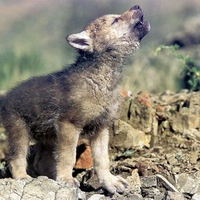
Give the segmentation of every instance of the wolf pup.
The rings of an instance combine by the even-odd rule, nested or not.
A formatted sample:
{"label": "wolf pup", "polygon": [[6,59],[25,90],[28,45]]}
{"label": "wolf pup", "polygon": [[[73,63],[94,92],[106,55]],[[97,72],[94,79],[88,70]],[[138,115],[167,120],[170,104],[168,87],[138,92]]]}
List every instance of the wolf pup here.
{"label": "wolf pup", "polygon": [[124,59],[138,48],[141,40],[150,31],[150,26],[148,22],[144,22],[142,9],[137,4],[121,15],[106,15],[99,18],[89,24],[82,32],[70,35],[66,38],[70,45],[78,50],[79,55],[75,63],[61,71],[44,76],[36,77],[22,83],[15,88],[8,92],[1,103],[1,115],[3,124],[8,134],[9,146],[9,154],[8,159],[13,178],[20,179],[28,177],[26,170],[29,145],[30,140],[33,139],[42,144],[44,148],[51,149],[52,157],[56,161],[55,180],[70,182],[77,184],[77,180],[72,177],[72,172],[76,158],[76,148],[80,133],[84,132],[88,134],[89,139],[94,162],[94,168],[100,182],[110,193],[123,192],[128,184],[123,178],[112,175],[109,170],[108,142],[109,138],[108,128],[112,121],[116,116],[119,103],[119,95],[122,67]]}

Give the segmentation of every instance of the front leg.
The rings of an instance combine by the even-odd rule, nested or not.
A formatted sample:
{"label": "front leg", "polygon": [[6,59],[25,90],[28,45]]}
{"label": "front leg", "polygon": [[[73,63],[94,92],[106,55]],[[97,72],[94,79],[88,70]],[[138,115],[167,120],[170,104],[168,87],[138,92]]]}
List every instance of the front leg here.
{"label": "front leg", "polygon": [[98,177],[100,183],[111,193],[119,192],[120,193],[124,192],[125,189],[128,185],[127,181],[122,178],[121,177],[112,175],[109,170],[109,160],[108,149],[109,137],[109,133],[108,129],[102,129],[104,130],[100,131],[90,138],[91,148],[94,161],[94,168]]}
{"label": "front leg", "polygon": [[59,124],[59,129],[57,145],[57,171],[57,180],[60,181],[72,182],[73,184],[78,185],[78,181],[72,177],[72,173],[74,165],[75,165],[76,157],[76,149],[80,132],[80,130],[71,123],[67,121],[64,122],[60,123]]}

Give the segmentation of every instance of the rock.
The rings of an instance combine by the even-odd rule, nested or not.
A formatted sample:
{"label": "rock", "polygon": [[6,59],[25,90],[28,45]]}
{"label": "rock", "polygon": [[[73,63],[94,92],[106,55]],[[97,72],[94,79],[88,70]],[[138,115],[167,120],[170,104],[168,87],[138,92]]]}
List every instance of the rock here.
{"label": "rock", "polygon": [[176,192],[174,192],[168,191],[165,199],[168,200],[185,200],[184,196],[183,195],[183,194]]}
{"label": "rock", "polygon": [[156,100],[158,103],[156,109],[156,113],[160,118],[160,120],[165,120],[167,119],[170,123],[170,127],[176,132],[183,133],[183,131],[190,129],[197,129],[199,126],[199,120],[200,120],[199,116],[200,112],[199,103],[197,103],[200,97],[200,93],[198,92],[194,93],[190,93],[182,91],[182,92],[175,94],[171,94],[169,95],[163,94],[159,97],[162,101],[163,102],[158,102],[161,100]]}
{"label": "rock", "polygon": [[200,193],[197,193],[193,195],[191,200],[199,200],[200,198]]}
{"label": "rock", "polygon": [[176,146],[181,148],[198,149],[200,141],[199,131],[200,127],[200,108],[199,104],[200,100],[200,92],[191,92],[184,90],[178,93],[164,93],[158,96],[154,96],[152,100],[154,102],[153,107],[155,107],[157,119],[159,124],[158,129],[158,135],[160,136],[164,133],[170,137],[165,140],[172,143]]}
{"label": "rock", "polygon": [[130,111],[130,107],[132,103],[132,97],[126,97],[128,98],[124,98],[121,104],[119,110],[120,108],[120,119],[126,122],[128,122],[130,119],[130,113],[131,115]]}
{"label": "rock", "polygon": [[159,174],[156,175],[157,179],[158,182],[161,187],[164,186],[164,188],[165,188],[169,191],[179,193],[178,189],[167,180],[166,178]]}
{"label": "rock", "polygon": [[199,124],[200,117],[198,112],[195,110],[194,110],[187,108],[183,108],[173,116],[171,120],[171,125],[172,129],[176,132],[180,132],[183,133],[184,131],[185,130],[198,128]]}
{"label": "rock", "polygon": [[18,200],[39,200],[43,199],[54,200],[76,200],[78,199],[82,200],[86,200],[85,193],[81,191],[77,188],[64,183],[59,183],[50,179],[46,177],[42,176],[35,179],[32,178],[20,180],[10,179],[0,179],[0,200],[5,200],[9,199]]}
{"label": "rock", "polygon": [[132,171],[132,175],[128,177],[127,176],[127,180],[129,184],[129,192],[131,193],[135,193],[140,194],[141,192],[141,183],[140,178],[138,172],[138,170],[136,169]]}
{"label": "rock", "polygon": [[75,166],[76,169],[88,169],[92,167],[93,165],[93,161],[91,151],[89,144],[89,141],[85,139],[81,139],[78,144],[77,151],[77,158]]}
{"label": "rock", "polygon": [[146,92],[139,92],[137,96],[132,102],[130,108],[130,119],[129,123],[136,129],[140,130],[146,133],[150,133],[152,130],[153,117],[155,113],[154,112],[152,105],[151,99],[148,93]]}
{"label": "rock", "polygon": [[120,196],[119,195],[115,197],[115,196],[111,199],[113,200],[144,200],[142,196],[143,195],[135,194],[127,193],[129,194],[125,194]]}
{"label": "rock", "polygon": [[198,160],[199,155],[198,151],[194,151],[196,152],[193,152],[190,154],[189,161],[191,164],[196,164]]}
{"label": "rock", "polygon": [[114,133],[112,134],[110,134],[110,145],[115,148],[118,149],[124,150],[129,149],[140,149],[145,146],[148,147],[149,147],[151,136],[147,134],[144,133],[144,132],[133,128],[132,126],[125,122],[120,120],[116,120],[114,126]]}
{"label": "rock", "polygon": [[166,154],[166,158],[169,164],[171,165],[175,165],[177,162],[177,160],[174,155],[170,154]]}
{"label": "rock", "polygon": [[151,161],[145,160],[140,160],[142,161],[138,161],[136,164],[136,166],[140,175],[143,176],[147,176],[151,175],[151,171],[153,167]]}
{"label": "rock", "polygon": [[141,182],[142,180],[142,186],[141,191],[142,189],[142,196],[146,198],[153,198],[158,199],[158,198],[162,199],[164,196],[164,194],[159,190],[157,181],[157,177],[155,176],[149,176],[147,177],[142,177]]}
{"label": "rock", "polygon": [[172,168],[172,172],[173,174],[177,174],[180,173],[180,169],[182,168],[176,166]]}
{"label": "rock", "polygon": [[110,198],[109,197],[105,197],[104,195],[99,194],[95,194],[91,196],[88,200],[110,200]]}
{"label": "rock", "polygon": [[182,193],[186,193],[192,195],[194,195],[198,190],[200,186],[199,179],[200,181],[200,173],[196,173],[196,174],[195,178],[194,178],[188,174],[184,173],[180,174],[175,175],[175,179],[177,187]]}
{"label": "rock", "polygon": [[129,194],[129,196],[128,194],[126,198],[119,198],[119,200],[143,200],[143,199],[142,195],[136,194]]}
{"label": "rock", "polygon": [[96,191],[96,193],[99,189],[99,193],[100,192],[102,188],[101,189],[102,185],[99,182],[99,181],[96,175],[95,174],[93,167],[92,169],[87,170],[86,172],[82,174],[82,177],[78,176],[77,179],[80,180],[82,187],[83,185],[84,190],[89,191]]}
{"label": "rock", "polygon": [[150,198],[157,199],[155,198],[160,199],[158,198],[163,199],[164,195],[164,193],[162,193],[159,189],[155,188],[142,188],[142,196],[146,198]]}
{"label": "rock", "polygon": [[149,176],[147,177],[142,177],[141,179],[142,183],[142,187],[144,188],[157,187],[157,177],[155,176]]}
{"label": "rock", "polygon": [[142,180],[142,193],[145,198],[151,198],[160,200],[161,199],[167,199],[172,200],[170,199],[175,199],[180,200],[185,198],[183,196],[166,178],[159,174],[155,175],[146,177],[142,177],[141,182]]}

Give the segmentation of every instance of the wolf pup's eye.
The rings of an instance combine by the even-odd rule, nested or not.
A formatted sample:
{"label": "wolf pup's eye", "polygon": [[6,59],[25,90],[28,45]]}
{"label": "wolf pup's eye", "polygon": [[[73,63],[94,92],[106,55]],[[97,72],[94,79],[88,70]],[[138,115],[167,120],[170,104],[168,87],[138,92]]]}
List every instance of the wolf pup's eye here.
{"label": "wolf pup's eye", "polygon": [[118,22],[118,18],[115,18],[111,25],[113,25],[113,24]]}

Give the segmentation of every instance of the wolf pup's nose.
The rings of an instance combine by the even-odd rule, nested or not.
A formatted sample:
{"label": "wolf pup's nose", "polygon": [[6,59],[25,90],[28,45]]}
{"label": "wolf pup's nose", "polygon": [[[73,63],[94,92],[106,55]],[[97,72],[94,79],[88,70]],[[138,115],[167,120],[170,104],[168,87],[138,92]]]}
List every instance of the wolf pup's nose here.
{"label": "wolf pup's nose", "polygon": [[129,10],[141,10],[141,7],[138,5],[136,5],[134,6]]}

